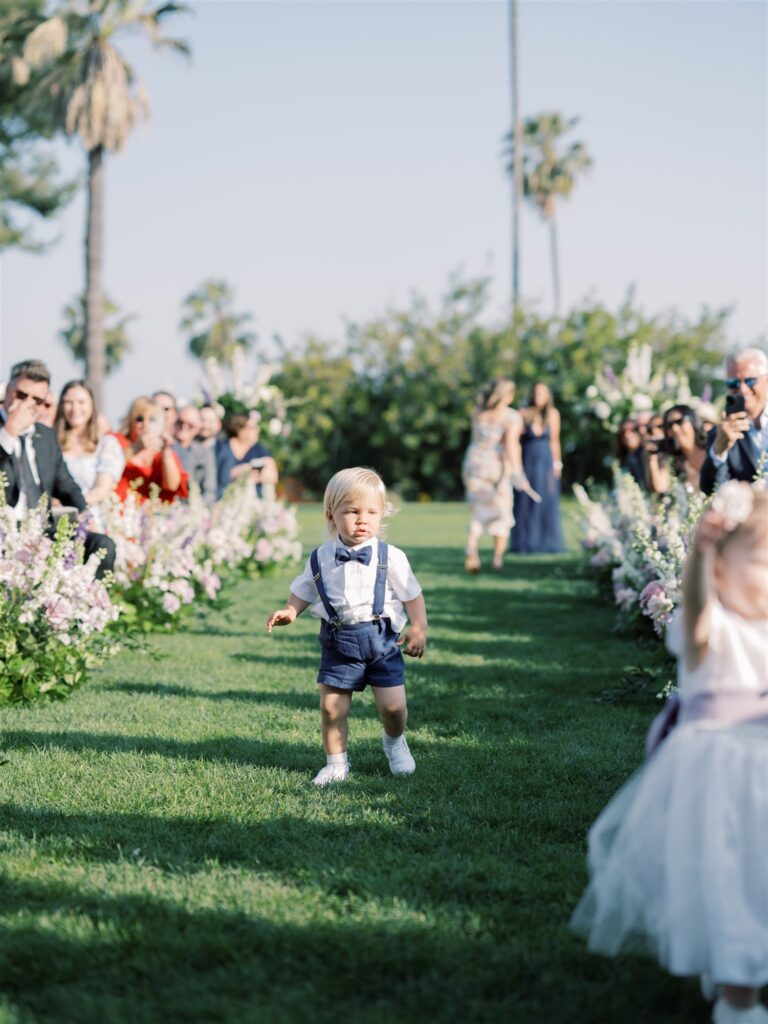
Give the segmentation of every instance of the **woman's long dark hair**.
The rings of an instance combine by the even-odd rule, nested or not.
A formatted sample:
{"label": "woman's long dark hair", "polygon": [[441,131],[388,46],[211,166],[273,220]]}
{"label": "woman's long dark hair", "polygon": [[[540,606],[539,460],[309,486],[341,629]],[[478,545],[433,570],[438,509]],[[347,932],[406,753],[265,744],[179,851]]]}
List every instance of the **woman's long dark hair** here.
{"label": "woman's long dark hair", "polygon": [[664,418],[664,428],[666,433],[668,419],[670,414],[677,413],[684,419],[690,422],[694,431],[694,441],[697,447],[703,449],[707,447],[707,432],[698,413],[691,407],[685,404],[676,404],[665,411]]}

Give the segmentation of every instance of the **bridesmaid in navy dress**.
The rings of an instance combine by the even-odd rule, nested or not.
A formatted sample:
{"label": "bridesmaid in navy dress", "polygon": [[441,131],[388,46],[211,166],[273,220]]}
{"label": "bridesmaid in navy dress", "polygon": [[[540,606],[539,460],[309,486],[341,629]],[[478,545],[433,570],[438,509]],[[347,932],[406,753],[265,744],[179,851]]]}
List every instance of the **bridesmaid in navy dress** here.
{"label": "bridesmaid in navy dress", "polygon": [[538,381],[533,388],[530,403],[522,412],[524,428],[520,438],[524,473],[533,488],[542,499],[537,504],[525,493],[515,491],[514,510],[515,524],[511,532],[511,551],[518,553],[550,553],[562,551],[563,546],[559,503],[560,495],[560,479],[563,467],[560,443],[560,414],[553,404],[549,386]]}

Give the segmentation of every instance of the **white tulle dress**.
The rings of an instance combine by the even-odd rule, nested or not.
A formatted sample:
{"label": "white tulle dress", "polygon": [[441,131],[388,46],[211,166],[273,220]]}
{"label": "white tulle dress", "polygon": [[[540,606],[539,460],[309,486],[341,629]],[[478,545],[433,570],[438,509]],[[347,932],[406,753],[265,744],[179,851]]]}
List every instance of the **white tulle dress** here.
{"label": "white tulle dress", "polygon": [[[687,720],[685,715],[645,764],[612,799],[590,829],[588,857],[591,881],[572,917],[572,928],[588,938],[589,949],[612,956],[625,949],[650,951],[671,974],[683,976],[709,974],[716,982],[757,988],[768,984],[768,716],[728,725],[719,718]],[[722,707],[745,701],[768,712],[768,622],[746,620],[713,603],[708,654],[694,672],[686,669],[681,615],[678,611],[668,629],[667,646],[678,658],[678,684],[682,709],[716,698]]]}

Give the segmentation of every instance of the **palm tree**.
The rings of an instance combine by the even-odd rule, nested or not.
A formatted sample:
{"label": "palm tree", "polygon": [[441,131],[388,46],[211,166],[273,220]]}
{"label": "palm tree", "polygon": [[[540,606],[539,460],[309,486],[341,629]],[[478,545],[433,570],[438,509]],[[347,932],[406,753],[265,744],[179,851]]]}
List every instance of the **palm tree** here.
{"label": "palm tree", "polygon": [[58,168],[52,154],[40,146],[50,133],[50,121],[45,110],[33,98],[29,70],[19,56],[26,38],[44,16],[44,0],[0,0],[0,251],[14,247],[33,252],[43,251],[51,241],[41,241],[34,229],[35,224],[52,218],[70,199],[75,191],[76,183],[59,181]]}
{"label": "palm tree", "polygon": [[247,313],[236,314],[233,310],[234,293],[226,281],[210,279],[204,282],[183,300],[183,317],[179,326],[180,330],[191,335],[187,343],[190,354],[202,361],[212,358],[231,369],[236,350],[249,351],[255,340],[255,335],[242,327],[253,318]]}
{"label": "palm tree", "polygon": [[[119,316],[120,312],[119,308],[109,297],[104,295],[102,317],[104,327],[105,357],[105,374],[108,375],[121,364],[125,356],[131,350],[132,345],[127,333],[126,326],[135,316],[131,314]],[[77,362],[86,363],[86,326],[87,304],[85,295],[79,295],[62,310],[65,323],[58,335]],[[109,318],[116,318],[109,322]]]}
{"label": "palm tree", "polygon": [[[558,152],[558,141],[578,124],[579,118],[566,119],[558,112],[550,112],[524,120],[521,146],[523,185],[524,195],[539,212],[550,228],[551,257],[555,316],[560,314],[560,277],[555,216],[557,199],[568,198],[572,191],[578,175],[592,167],[593,161],[582,142],[573,142],[563,152]],[[507,168],[508,173],[514,173],[514,134],[509,133],[506,140],[510,159]]]}
{"label": "palm tree", "polygon": [[137,119],[148,114],[147,98],[131,67],[111,42],[118,35],[134,29],[146,32],[153,45],[189,54],[187,43],[163,36],[161,24],[167,16],[187,9],[179,3],[167,2],[150,8],[150,0],[74,0],[38,26],[26,39],[22,60],[29,68],[48,68],[37,87],[51,97],[55,122],[68,136],[79,136],[88,157],[85,247],[85,355],[87,379],[99,404],[106,364],[103,322],[102,261],[105,152],[120,151]]}

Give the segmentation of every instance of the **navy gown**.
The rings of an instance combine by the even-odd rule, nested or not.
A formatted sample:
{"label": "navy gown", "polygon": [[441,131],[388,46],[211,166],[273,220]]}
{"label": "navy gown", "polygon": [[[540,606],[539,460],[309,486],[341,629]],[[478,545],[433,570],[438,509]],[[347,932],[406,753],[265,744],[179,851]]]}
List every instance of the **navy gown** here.
{"label": "navy gown", "polygon": [[563,549],[559,501],[560,497],[560,484],[554,473],[549,427],[545,427],[543,433],[537,435],[528,424],[521,435],[523,470],[532,487],[541,497],[541,503],[536,503],[524,493],[515,490],[514,505],[515,524],[511,533],[511,551],[518,553],[555,553]]}

